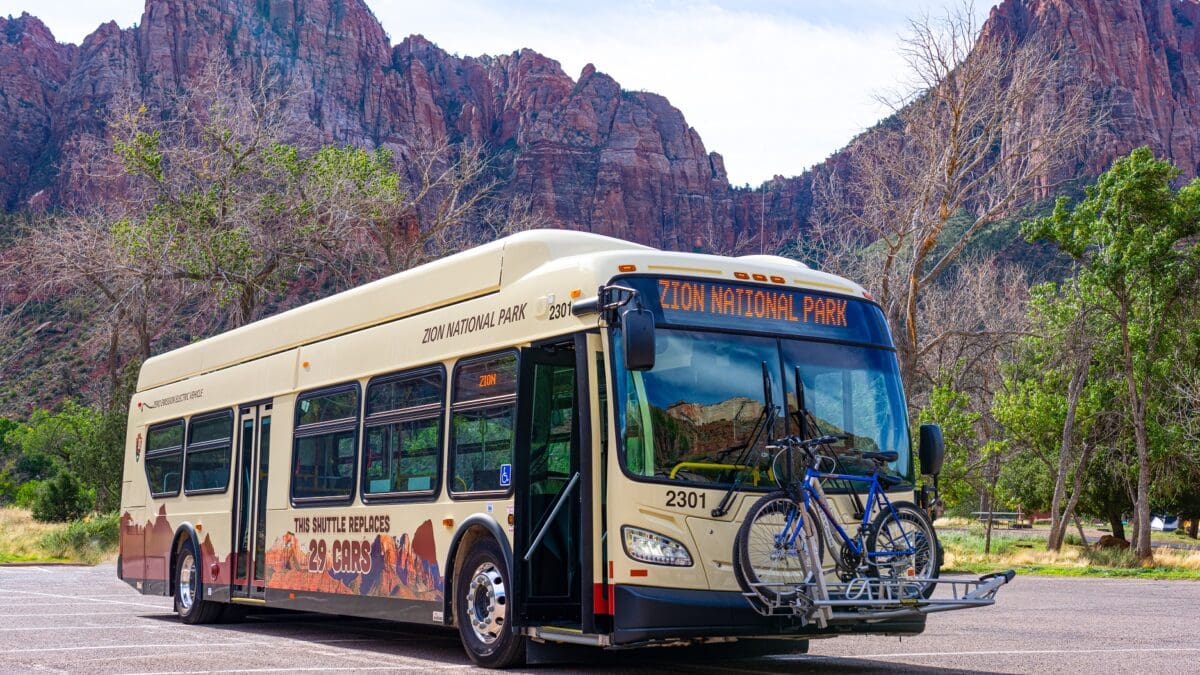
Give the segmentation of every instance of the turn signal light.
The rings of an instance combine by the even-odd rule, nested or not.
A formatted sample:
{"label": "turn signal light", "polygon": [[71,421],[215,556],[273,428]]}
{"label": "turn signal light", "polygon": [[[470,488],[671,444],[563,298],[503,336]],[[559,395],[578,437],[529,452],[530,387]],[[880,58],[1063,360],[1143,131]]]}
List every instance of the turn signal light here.
{"label": "turn signal light", "polygon": [[636,265],[630,264],[625,264],[617,266],[619,271],[625,273],[631,272],[635,272],[637,269]]}

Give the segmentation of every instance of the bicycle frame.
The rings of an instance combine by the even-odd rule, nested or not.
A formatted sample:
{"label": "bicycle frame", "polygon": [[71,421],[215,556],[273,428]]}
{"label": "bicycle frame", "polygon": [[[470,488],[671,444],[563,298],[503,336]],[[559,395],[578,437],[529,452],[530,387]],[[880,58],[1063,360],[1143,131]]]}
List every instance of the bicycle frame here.
{"label": "bicycle frame", "polygon": [[817,472],[810,467],[806,469],[805,476],[800,486],[802,497],[803,509],[798,509],[788,514],[783,530],[776,538],[777,545],[786,542],[788,548],[795,546],[796,540],[803,528],[803,515],[814,501],[824,514],[826,519],[835,529],[843,544],[850,547],[856,556],[866,555],[867,559],[909,555],[916,552],[903,527],[899,529],[906,548],[900,551],[870,552],[865,551],[865,542],[859,542],[857,537],[851,537],[839,523],[830,509],[819,481],[825,479],[834,479],[869,484],[867,500],[864,508],[859,533],[865,532],[870,523],[870,518],[877,500],[881,501],[895,521],[900,522],[894,508],[880,484],[877,473],[867,476]]}

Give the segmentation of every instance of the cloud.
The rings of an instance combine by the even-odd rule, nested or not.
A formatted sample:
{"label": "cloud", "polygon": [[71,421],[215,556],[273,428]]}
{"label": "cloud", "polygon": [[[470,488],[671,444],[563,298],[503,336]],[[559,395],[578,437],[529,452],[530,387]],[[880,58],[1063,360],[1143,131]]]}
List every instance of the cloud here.
{"label": "cloud", "polygon": [[505,53],[527,46],[558,60],[573,77],[589,62],[615,78],[625,89],[653,91],[668,97],[700,134],[709,150],[723,153],[732,183],[758,183],[777,175],[795,175],[831,154],[886,113],[874,95],[896,84],[904,69],[897,53],[899,24],[865,26],[832,3],[815,20],[795,10],[780,11],[781,2],[746,4],[731,2],[654,2],[633,0],[566,8],[562,3],[534,2],[515,12],[481,0],[460,0],[451,7],[422,2],[376,0],[374,10],[395,41],[418,31],[449,51],[466,55]]}
{"label": "cloud", "polygon": [[43,0],[37,3],[26,0],[0,0],[0,16],[18,16],[25,11],[41,19],[51,30],[59,42],[80,44],[85,37],[96,30],[101,24],[114,20],[122,27],[127,27],[140,21],[144,5],[143,0]]}

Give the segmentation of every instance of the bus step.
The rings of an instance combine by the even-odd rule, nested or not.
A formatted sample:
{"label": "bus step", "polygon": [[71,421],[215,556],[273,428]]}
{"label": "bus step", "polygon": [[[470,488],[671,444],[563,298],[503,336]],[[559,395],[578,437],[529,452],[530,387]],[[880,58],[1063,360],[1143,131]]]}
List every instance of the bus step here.
{"label": "bus step", "polygon": [[605,635],[583,633],[580,629],[576,628],[559,626],[535,626],[526,629],[526,634],[535,640],[573,644],[599,646],[604,647],[610,644],[609,636]]}

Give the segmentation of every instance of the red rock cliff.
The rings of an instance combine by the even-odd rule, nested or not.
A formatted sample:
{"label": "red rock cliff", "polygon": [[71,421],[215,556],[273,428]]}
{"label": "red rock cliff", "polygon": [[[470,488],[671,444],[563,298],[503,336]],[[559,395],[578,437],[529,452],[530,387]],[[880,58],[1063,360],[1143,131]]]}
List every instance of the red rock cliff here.
{"label": "red rock cliff", "polygon": [[1007,0],[992,10],[981,39],[1005,39],[1020,43],[1038,35],[1051,44],[1061,44],[1072,67],[1072,75],[1090,82],[1095,100],[1108,108],[1109,121],[1081,159],[1084,175],[1096,175],[1106,170],[1113,159],[1148,143],[1158,154],[1171,158],[1189,176],[1196,176],[1200,165],[1200,5],[1194,0]]}
{"label": "red rock cliff", "polygon": [[[58,44],[37,18],[0,19],[0,147],[6,159],[0,169],[0,198],[9,210],[32,202],[64,203],[89,197],[77,179],[85,139],[102,136],[107,109],[116,94],[127,89],[152,106],[165,106],[172,93],[188,86],[214,55],[223,55],[246,82],[265,69],[279,73],[303,93],[291,108],[297,133],[320,141],[393,147],[400,157],[415,144],[441,139],[484,144],[509,191],[526,195],[560,227],[590,230],[672,248],[691,249],[700,240],[730,244],[740,234],[772,236],[802,227],[809,207],[811,174],[770,181],[765,192],[730,188],[720,155],[709,152],[679,111],[660,95],[623,91],[617,82],[589,65],[576,80],[564,73],[557,62],[529,50],[493,57],[464,58],[450,55],[419,35],[393,46],[363,0],[148,0],[139,26],[124,30],[106,23],[77,47]],[[1112,103],[1110,122],[1079,163],[1086,173],[1098,174],[1117,156],[1146,142],[1196,175],[1200,140],[1200,38],[1197,0],[1004,0],[985,25],[983,39],[1027,40],[1040,34],[1062,42],[1075,74],[1095,83],[1097,101]],[[838,164],[836,154],[818,172]]]}

